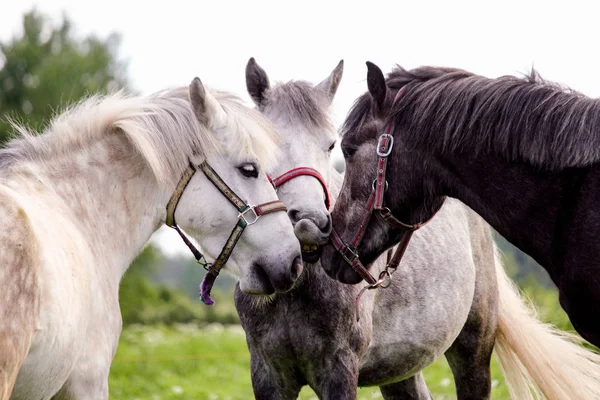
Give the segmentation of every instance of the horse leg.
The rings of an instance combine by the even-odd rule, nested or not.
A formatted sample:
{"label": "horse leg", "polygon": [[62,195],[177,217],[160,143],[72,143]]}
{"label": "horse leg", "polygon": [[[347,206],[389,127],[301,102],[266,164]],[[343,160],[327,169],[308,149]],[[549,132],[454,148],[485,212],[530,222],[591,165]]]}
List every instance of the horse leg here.
{"label": "horse leg", "polygon": [[313,388],[318,397],[323,400],[336,399],[357,399],[357,383],[358,385],[357,377],[358,373],[352,376],[349,374],[336,375],[332,373],[327,375],[323,381],[317,386]]}
{"label": "horse leg", "polygon": [[118,298],[115,292],[114,296],[109,295],[106,302],[98,300],[98,304],[103,304],[102,310],[97,310],[92,315],[97,315],[102,312],[102,324],[89,331],[86,340],[86,344],[67,380],[61,389],[52,400],[97,400],[109,398],[109,388],[108,381],[111,364],[117,349],[119,337],[122,329],[122,319],[119,307]]}
{"label": "horse leg", "polygon": [[465,332],[456,340],[452,346],[445,354],[451,368],[454,378],[456,386],[458,400],[480,400],[489,399],[491,395],[491,374],[490,365],[492,352],[494,345],[494,338],[488,339],[478,336],[473,332]]}
{"label": "horse leg", "polygon": [[297,374],[287,368],[277,368],[266,363],[262,360],[260,356],[251,351],[251,378],[254,395],[256,400],[292,400],[297,399],[303,384],[299,379]]}
{"label": "horse leg", "polygon": [[359,358],[357,354],[348,348],[332,354],[323,353],[320,362],[316,362],[312,365],[313,369],[307,376],[309,383],[319,398],[323,400],[334,399],[357,399],[357,394],[359,367]]}
{"label": "horse leg", "polygon": [[110,359],[107,364],[105,356],[98,355],[98,359],[91,358],[87,355],[82,355],[75,368],[61,389],[51,400],[95,400],[108,399],[109,395],[108,378],[110,366]]}
{"label": "horse leg", "polygon": [[[478,270],[478,280],[476,286],[473,304],[470,313],[462,330],[452,345],[445,354],[453,374],[456,386],[458,400],[477,399],[489,399],[491,395],[491,372],[490,368],[491,358],[495,343],[498,323],[498,295],[495,278],[486,278],[487,274],[481,274]],[[493,268],[495,264],[489,263]]]}
{"label": "horse leg", "polygon": [[386,385],[380,386],[380,390],[382,395],[385,400],[432,400],[432,396],[425,382],[422,372],[420,372],[411,377],[401,381]]}

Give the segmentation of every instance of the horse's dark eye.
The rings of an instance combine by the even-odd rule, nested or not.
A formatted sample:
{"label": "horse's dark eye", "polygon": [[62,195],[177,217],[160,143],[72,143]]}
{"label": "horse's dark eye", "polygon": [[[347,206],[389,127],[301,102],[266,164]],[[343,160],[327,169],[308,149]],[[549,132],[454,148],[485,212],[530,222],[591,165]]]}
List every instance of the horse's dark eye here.
{"label": "horse's dark eye", "polygon": [[357,148],[353,147],[345,147],[347,148],[342,148],[342,152],[345,158],[351,157],[356,152]]}
{"label": "horse's dark eye", "polygon": [[334,148],[336,143],[334,141],[328,149],[328,152],[331,152]]}
{"label": "horse's dark eye", "polygon": [[239,167],[238,168],[238,169],[241,173],[243,175],[246,177],[252,178],[256,178],[258,177],[258,173],[257,169],[254,165],[250,164],[246,164]]}

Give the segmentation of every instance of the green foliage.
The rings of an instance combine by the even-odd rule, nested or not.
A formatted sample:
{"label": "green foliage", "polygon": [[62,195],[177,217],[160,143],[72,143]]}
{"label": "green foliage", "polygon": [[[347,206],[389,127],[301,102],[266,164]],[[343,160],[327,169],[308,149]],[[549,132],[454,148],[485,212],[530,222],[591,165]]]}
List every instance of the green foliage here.
{"label": "green foliage", "polygon": [[[219,322],[229,324],[238,323],[239,320],[233,304],[232,293],[227,293],[215,286],[213,296],[216,300],[216,304],[212,306],[206,306],[198,300],[186,295],[181,289],[168,285],[155,283],[149,277],[157,271],[169,271],[171,260],[167,259],[155,246],[148,245],[133,262],[121,281],[119,299],[124,324],[149,324],[198,323]],[[197,288],[202,276],[198,276],[195,285],[197,294]],[[196,264],[196,269],[200,268]]]}
{"label": "green foliage", "polygon": [[87,95],[102,92],[114,91],[126,86],[125,65],[116,59],[121,37],[115,33],[104,39],[93,36],[79,38],[74,36],[71,21],[65,16],[58,26],[53,26],[48,18],[34,9],[23,15],[22,34],[5,43],[0,43],[0,145],[8,139],[12,129],[7,122],[9,118],[26,125],[37,131],[42,129],[52,115],[54,111],[82,98]]}

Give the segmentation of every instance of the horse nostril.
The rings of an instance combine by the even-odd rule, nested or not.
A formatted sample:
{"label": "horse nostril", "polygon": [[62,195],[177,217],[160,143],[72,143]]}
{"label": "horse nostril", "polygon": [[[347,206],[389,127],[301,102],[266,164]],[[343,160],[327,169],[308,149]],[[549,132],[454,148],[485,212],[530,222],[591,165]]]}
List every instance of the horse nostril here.
{"label": "horse nostril", "polygon": [[292,223],[295,223],[299,221],[299,210],[295,209],[292,209],[288,210],[288,216]]}

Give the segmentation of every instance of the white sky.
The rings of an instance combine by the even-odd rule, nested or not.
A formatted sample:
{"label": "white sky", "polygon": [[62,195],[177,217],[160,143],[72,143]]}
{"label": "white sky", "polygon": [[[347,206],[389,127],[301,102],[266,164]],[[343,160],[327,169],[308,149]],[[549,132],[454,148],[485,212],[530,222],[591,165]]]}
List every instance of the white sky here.
{"label": "white sky", "polygon": [[[566,84],[593,97],[600,96],[599,17],[600,4],[593,1],[424,1],[372,0],[359,2],[343,1],[235,1],[215,0],[209,1],[175,0],[156,2],[157,6],[149,6],[150,1],[78,0],[2,0],[0,11],[0,39],[5,40],[18,32],[22,14],[36,4],[41,12],[58,17],[65,11],[81,34],[94,33],[104,36],[111,32],[122,33],[121,56],[129,61],[128,73],[135,88],[145,94],[170,86],[186,85],[197,75],[209,86],[233,92],[250,102],[245,88],[244,69],[249,57],[254,56],[273,81],[300,79],[318,82],[326,77],[342,58],[345,62],[344,76],[333,105],[336,123],[341,122],[355,98],[365,91],[366,61],[376,62],[386,73],[397,63],[409,68],[421,65],[440,65],[458,67],[491,77],[527,72],[533,65],[545,78]],[[175,233],[170,231],[160,237],[166,252],[187,250]]]}

